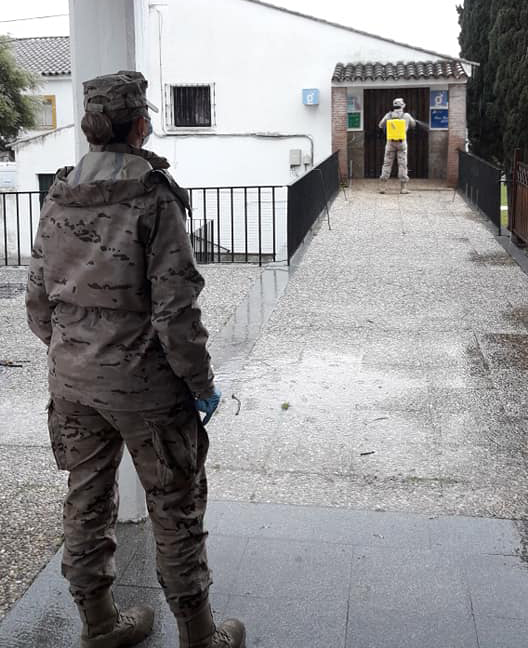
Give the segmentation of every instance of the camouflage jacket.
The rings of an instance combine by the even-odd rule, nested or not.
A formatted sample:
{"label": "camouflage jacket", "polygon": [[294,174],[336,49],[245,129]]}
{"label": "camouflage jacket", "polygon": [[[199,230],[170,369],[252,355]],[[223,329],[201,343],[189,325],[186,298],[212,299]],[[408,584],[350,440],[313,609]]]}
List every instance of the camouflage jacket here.
{"label": "camouflage jacket", "polygon": [[59,171],[43,206],[33,250],[26,295],[28,322],[31,329],[48,347],[49,387],[53,395],[103,409],[126,410],[152,409],[171,405],[188,387],[195,397],[208,398],[213,392],[213,375],[206,345],[208,334],[201,322],[201,313],[195,302],[205,283],[196,267],[185,225],[188,196],[163,169],[169,165],[163,159],[125,145],[116,145],[88,152],[74,169],[66,168]]}

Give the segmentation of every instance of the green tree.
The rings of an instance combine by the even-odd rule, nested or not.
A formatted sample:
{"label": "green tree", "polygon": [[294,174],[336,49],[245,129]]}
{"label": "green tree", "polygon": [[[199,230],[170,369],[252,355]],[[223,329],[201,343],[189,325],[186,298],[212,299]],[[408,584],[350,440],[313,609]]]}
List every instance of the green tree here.
{"label": "green tree", "polygon": [[0,36],[0,149],[5,150],[8,146],[18,135],[20,129],[34,127],[37,102],[31,97],[23,93],[35,90],[38,81],[34,75],[22,69],[17,65],[11,50],[8,37]]}
{"label": "green tree", "polygon": [[496,105],[496,98],[494,90],[496,71],[496,61],[490,56],[489,35],[493,25],[493,0],[465,0],[464,6],[458,8],[461,30],[459,41],[463,58],[480,63],[479,67],[474,68],[473,74],[468,83],[467,96],[468,113],[467,117],[471,152],[496,163],[502,161],[502,140],[501,125]]}
{"label": "green tree", "polygon": [[496,96],[496,111],[502,121],[501,136],[502,151],[505,168],[510,169],[514,148],[528,149],[528,7],[525,2],[514,0],[493,0],[492,9],[494,21],[489,37],[490,43],[490,59],[496,63],[493,89]]}
{"label": "green tree", "polygon": [[528,132],[526,127],[528,123],[528,4],[517,0],[465,0],[464,7],[458,7],[461,30],[459,39],[462,57],[481,63],[468,84],[468,127],[471,150],[478,155],[510,171],[514,148],[528,149]]}

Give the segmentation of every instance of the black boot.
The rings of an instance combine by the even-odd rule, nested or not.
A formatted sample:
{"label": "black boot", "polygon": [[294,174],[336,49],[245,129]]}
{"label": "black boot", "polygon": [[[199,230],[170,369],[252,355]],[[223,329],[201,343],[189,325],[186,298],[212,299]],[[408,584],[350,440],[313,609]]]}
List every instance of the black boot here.
{"label": "black boot", "polygon": [[229,619],[222,623],[219,628],[215,626],[209,602],[207,601],[201,609],[193,616],[189,618],[177,618],[180,640],[180,648],[246,648],[246,635],[244,625],[239,621],[235,619]]}

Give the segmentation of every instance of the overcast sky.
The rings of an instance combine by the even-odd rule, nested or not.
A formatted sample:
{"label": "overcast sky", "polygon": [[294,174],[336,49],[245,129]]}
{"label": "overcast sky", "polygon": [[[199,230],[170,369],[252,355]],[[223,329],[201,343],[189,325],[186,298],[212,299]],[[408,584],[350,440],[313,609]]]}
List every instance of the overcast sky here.
{"label": "overcast sky", "polygon": [[[406,0],[402,3],[391,0],[324,0],[274,0],[274,4],[343,24],[375,34],[449,55],[459,56],[458,38],[458,29],[456,6],[464,0]],[[0,13],[0,32],[8,32],[17,37],[33,36],[62,35],[68,34],[68,17],[17,22],[1,22],[5,20],[64,13],[68,13],[68,0],[19,0],[13,3],[2,0],[2,9]],[[210,0],[210,2],[219,2],[222,0]]]}

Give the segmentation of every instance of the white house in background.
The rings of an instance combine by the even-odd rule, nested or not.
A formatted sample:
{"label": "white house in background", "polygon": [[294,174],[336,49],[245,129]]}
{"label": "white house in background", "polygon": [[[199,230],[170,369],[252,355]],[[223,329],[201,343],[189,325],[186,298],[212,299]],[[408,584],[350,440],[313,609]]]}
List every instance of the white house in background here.
{"label": "white house in background", "polygon": [[[255,0],[118,0],[111,2],[70,0],[72,11],[72,33],[76,46],[75,74],[80,81],[97,74],[116,72],[105,68],[100,61],[129,60],[149,79],[148,99],[161,109],[153,118],[154,133],[147,147],[168,158],[176,180],[186,188],[272,186],[283,187],[338,149],[341,176],[374,177],[380,172],[383,143],[376,124],[397,95],[407,98],[408,108],[429,126],[410,138],[410,168],[415,177],[434,177],[456,182],[459,149],[464,147],[466,86],[472,64]],[[87,144],[72,125],[74,110],[79,118],[82,103],[81,84],[73,89],[68,37],[15,40],[13,47],[18,63],[42,76],[41,94],[46,100],[39,131],[26,134],[15,143],[18,191],[44,189],[57,168],[71,164]],[[251,188],[248,202],[240,189],[192,193],[197,218],[205,217],[215,223],[215,244],[227,253],[240,254],[258,250],[269,254],[282,248],[285,242],[286,190],[280,188],[260,194]],[[249,209],[247,225],[243,211]]]}
{"label": "white house in background", "polygon": [[[161,108],[154,118],[155,134],[148,146],[170,159],[175,177],[184,186],[282,185],[332,153],[332,107],[333,88],[344,89],[349,102],[345,112],[356,113],[346,124],[345,133],[363,133],[368,120],[364,98],[365,89],[388,90],[401,96],[418,88],[443,93],[445,103],[450,86],[465,87],[471,66],[439,54],[253,0],[169,0],[163,3],[145,0],[141,3],[143,14],[143,34],[136,34],[134,46],[144,59],[137,63],[149,80],[149,99]],[[73,162],[73,112],[68,37],[16,40],[14,46],[18,62],[42,76],[42,95],[51,98],[43,115],[43,129],[15,145],[19,171],[18,189],[26,190],[38,187],[36,177]],[[346,69],[363,63],[362,72],[347,77]],[[434,61],[443,61],[442,69],[431,67]],[[359,164],[360,176],[369,165]],[[109,46],[95,41],[93,48]],[[429,100],[424,111],[429,120]],[[384,64],[382,75],[375,64]],[[398,73],[398,63],[406,66]],[[447,112],[447,102],[439,107]],[[443,128],[447,140],[447,120]],[[436,168],[433,175],[442,175]]]}
{"label": "white house in background", "polygon": [[74,143],[73,124],[74,120],[71,70],[70,37],[18,38],[12,42],[13,53],[18,64],[39,77],[39,86],[35,94],[41,101],[41,108],[37,116],[37,125],[35,129],[22,134],[14,145],[16,165],[16,188],[20,191],[46,191],[59,167],[74,164]]}

